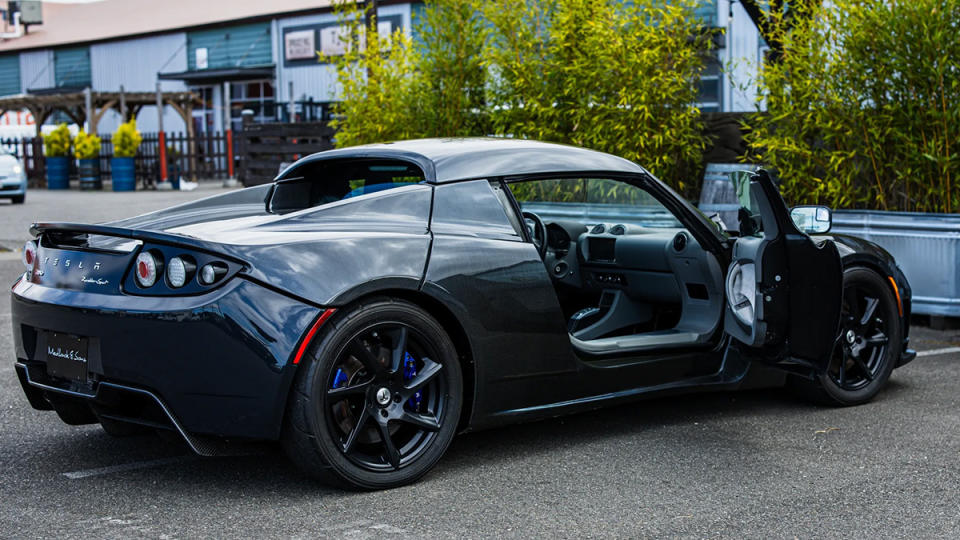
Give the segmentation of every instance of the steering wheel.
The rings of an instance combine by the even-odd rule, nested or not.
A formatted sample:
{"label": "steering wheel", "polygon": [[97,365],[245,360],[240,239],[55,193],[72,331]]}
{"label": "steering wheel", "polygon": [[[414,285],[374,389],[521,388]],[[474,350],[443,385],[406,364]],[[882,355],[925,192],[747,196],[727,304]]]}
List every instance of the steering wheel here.
{"label": "steering wheel", "polygon": [[525,211],[522,213],[528,233],[541,258],[544,258],[547,248],[547,242],[545,225],[540,217],[536,213]]}

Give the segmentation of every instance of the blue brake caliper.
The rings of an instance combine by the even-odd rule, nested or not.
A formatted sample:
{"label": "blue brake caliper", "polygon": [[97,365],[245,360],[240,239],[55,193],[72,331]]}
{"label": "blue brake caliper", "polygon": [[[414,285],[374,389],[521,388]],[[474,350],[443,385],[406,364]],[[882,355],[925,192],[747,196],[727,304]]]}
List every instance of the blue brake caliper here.
{"label": "blue brake caliper", "polygon": [[[405,352],[403,375],[404,382],[410,383],[417,375],[416,363],[414,358],[409,352]],[[420,406],[422,398],[422,391],[418,391],[408,400],[407,405],[413,410],[418,410]]]}
{"label": "blue brake caliper", "polygon": [[332,388],[338,388],[342,387],[346,385],[348,381],[348,379],[346,375],[342,369],[338,368],[336,373],[332,384]]}

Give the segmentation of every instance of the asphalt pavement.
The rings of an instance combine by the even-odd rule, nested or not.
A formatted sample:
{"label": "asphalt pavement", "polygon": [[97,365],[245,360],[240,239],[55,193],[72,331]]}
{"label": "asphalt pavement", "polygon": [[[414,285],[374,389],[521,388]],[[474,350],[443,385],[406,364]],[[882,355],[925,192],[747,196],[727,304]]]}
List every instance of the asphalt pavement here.
{"label": "asphalt pavement", "polygon": [[[31,410],[19,387],[13,368],[9,302],[0,302],[0,351],[7,351],[7,362],[0,362],[0,537],[192,538],[199,537],[389,538],[452,537],[661,537],[866,538],[887,537],[960,537],[960,333],[913,328],[914,342],[922,357],[894,373],[888,387],[871,404],[849,408],[825,408],[802,402],[782,390],[748,391],[656,399],[579,415],[459,436],[434,471],[415,485],[384,492],[353,493],[334,490],[307,479],[277,450],[251,457],[197,458],[181,445],[149,435],[118,439],[108,436],[97,426],[72,427],[62,424],[54,413]],[[26,239],[30,222],[40,219],[98,222],[152,210],[218,192],[215,187],[189,193],[143,192],[128,194],[30,191],[25,206],[0,206],[0,244],[15,247]],[[11,283],[24,271],[17,252],[0,253],[0,283]]]}

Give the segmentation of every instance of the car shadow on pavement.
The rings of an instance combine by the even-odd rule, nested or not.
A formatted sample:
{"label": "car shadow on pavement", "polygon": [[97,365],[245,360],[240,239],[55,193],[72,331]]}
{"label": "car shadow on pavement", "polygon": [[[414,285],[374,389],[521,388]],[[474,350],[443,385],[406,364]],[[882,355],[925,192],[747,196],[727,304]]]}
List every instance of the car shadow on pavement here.
{"label": "car shadow on pavement", "polygon": [[[667,452],[720,444],[730,452],[749,452],[753,443],[748,436],[725,435],[732,426],[762,426],[771,424],[808,423],[837,409],[811,404],[779,389],[697,394],[656,398],[562,417],[468,433],[456,437],[447,453],[425,481],[468,476],[480,465],[494,468],[512,466],[511,460],[548,460],[553,453],[565,452],[589,454],[639,438],[655,441]],[[325,494],[343,496],[344,492],[323,485],[307,477],[288,460],[278,445],[268,446],[266,452],[253,456],[204,458],[192,456],[186,445],[150,434],[119,438],[109,436],[96,425],[83,428],[63,427],[36,442],[44,447],[31,454],[43,462],[38,468],[61,475],[68,470],[50,471],[51,467],[64,468],[64,462],[74,469],[94,469],[113,465],[181,457],[170,464],[101,476],[112,483],[136,485],[149,478],[153,489],[172,491],[202,487],[204,491],[219,491],[228,499],[232,493],[241,498],[252,489],[275,494],[279,497],[312,497]],[[879,403],[895,398],[910,387],[893,380],[877,398]]]}
{"label": "car shadow on pavement", "polygon": [[[464,434],[457,437],[431,477],[468,471],[478,461],[490,463],[552,452],[559,448],[574,449],[578,446],[603,445],[605,439],[620,439],[641,434],[649,430],[696,423],[708,425],[721,419],[727,421],[745,416],[753,417],[775,415],[786,417],[809,412],[817,406],[782,395],[780,391],[764,390],[702,394],[657,398],[556,418]],[[327,492],[327,487],[305,477],[286,457],[278,445],[271,445],[264,454],[252,456],[205,458],[193,458],[185,444],[149,434],[118,438],[107,435],[98,426],[78,427],[63,426],[36,443],[45,447],[32,454],[44,463],[40,469],[52,467],[91,470],[114,465],[159,460],[183,455],[184,461],[137,471],[110,474],[111,481],[139,481],[143,476],[162,477],[164,488],[175,490],[189,484],[228,489],[240,482],[250,487],[269,485],[289,496]],[[57,470],[60,475],[71,471]]]}

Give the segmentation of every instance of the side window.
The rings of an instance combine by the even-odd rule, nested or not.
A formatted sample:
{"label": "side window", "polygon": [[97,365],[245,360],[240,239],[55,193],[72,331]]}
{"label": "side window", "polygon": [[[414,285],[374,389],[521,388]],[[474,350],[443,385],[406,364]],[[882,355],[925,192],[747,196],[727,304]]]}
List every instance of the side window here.
{"label": "side window", "polygon": [[761,236],[763,231],[761,218],[758,209],[758,205],[750,189],[750,181],[753,174],[747,170],[730,173],[731,182],[733,183],[738,203],[740,206],[737,217],[738,221],[738,227],[740,236]]}
{"label": "side window", "polygon": [[606,178],[579,178],[575,179],[559,179],[535,180],[510,184],[510,189],[524,211],[531,211],[546,219],[578,219],[587,223],[617,223],[634,224],[647,227],[682,228],[680,222],[658,201],[642,188],[624,181]]}

